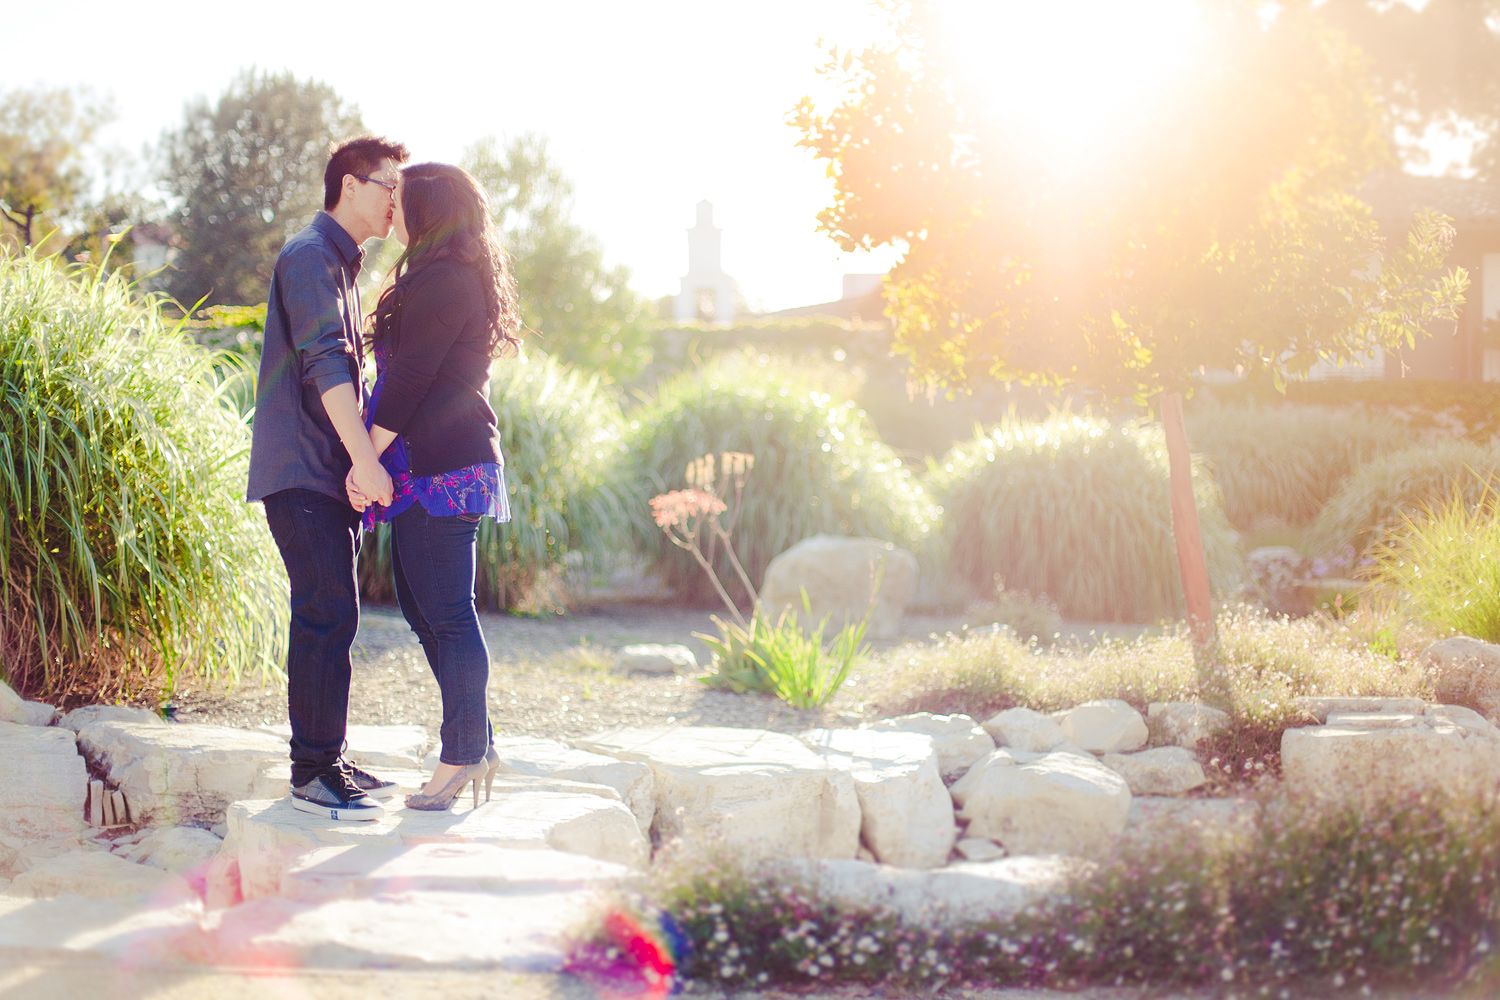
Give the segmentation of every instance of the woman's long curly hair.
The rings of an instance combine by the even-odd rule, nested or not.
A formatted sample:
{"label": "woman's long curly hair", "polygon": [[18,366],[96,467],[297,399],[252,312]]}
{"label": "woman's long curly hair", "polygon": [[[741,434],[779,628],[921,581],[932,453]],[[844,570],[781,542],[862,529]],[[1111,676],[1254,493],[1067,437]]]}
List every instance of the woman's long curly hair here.
{"label": "woman's long curly hair", "polygon": [[374,316],[374,343],[387,342],[396,327],[400,304],[413,273],[440,260],[453,260],[473,270],[484,290],[490,329],[490,355],[495,358],[518,343],[522,325],[515,283],[508,255],[500,243],[483,189],[468,172],[457,166],[440,163],[420,163],[402,168],[401,205],[410,242],[392,270],[393,279],[378,300]]}

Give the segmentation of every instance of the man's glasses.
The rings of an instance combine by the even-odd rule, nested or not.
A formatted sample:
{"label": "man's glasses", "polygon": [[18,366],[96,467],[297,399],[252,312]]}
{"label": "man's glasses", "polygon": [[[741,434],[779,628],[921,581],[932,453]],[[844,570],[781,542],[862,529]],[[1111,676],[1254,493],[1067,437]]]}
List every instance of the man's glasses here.
{"label": "man's glasses", "polygon": [[384,181],[371,177],[363,175],[354,175],[358,180],[374,183],[392,192],[396,190],[397,184]]}

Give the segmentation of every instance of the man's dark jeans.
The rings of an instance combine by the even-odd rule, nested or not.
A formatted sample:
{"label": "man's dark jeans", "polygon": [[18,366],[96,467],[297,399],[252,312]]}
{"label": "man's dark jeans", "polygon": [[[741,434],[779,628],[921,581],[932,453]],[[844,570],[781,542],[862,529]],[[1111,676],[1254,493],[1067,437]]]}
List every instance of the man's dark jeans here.
{"label": "man's dark jeans", "polygon": [[478,621],[474,601],[476,515],[431,516],[418,502],[392,520],[392,556],[396,594],[404,616],[416,634],[439,685],[442,699],[441,762],[467,766],[483,759],[490,742],[486,695],[490,659]]}
{"label": "man's dark jeans", "polygon": [[355,564],[359,549],[359,514],[345,501],[311,490],[289,488],[264,497],[266,518],[287,570],[291,595],[291,618],[287,666],[293,785],[302,785],[338,759],[345,741],[351,670],[350,651],[359,623],[358,589]]}

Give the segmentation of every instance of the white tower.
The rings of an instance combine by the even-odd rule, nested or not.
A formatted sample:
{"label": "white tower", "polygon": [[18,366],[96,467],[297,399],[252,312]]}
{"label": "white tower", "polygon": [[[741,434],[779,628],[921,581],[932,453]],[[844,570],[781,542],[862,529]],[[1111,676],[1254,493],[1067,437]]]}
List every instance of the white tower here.
{"label": "white tower", "polygon": [[734,318],[734,281],[723,271],[721,261],[721,230],[714,226],[712,204],[705,200],[698,203],[696,225],[687,231],[689,252],[688,272],[681,280],[681,289],[675,301],[674,318],[679,322],[706,318],[717,325],[730,325]]}

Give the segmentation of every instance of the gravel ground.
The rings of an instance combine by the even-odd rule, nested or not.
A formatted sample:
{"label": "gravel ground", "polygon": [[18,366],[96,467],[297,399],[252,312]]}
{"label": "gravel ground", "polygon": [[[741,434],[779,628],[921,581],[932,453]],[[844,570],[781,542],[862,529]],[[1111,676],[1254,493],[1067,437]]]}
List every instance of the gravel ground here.
{"label": "gravel ground", "polygon": [[[856,725],[865,715],[860,674],[856,671],[830,705],[820,711],[797,710],[770,696],[712,691],[691,677],[620,676],[607,669],[614,649],[642,642],[687,644],[706,667],[709,649],[692,633],[715,631],[709,612],[651,604],[605,603],[560,616],[526,617],[487,613],[480,618],[492,661],[489,689],[490,713],[497,735],[575,738],[622,725],[681,724],[762,728],[790,733],[815,726]],[[354,648],[349,722],[353,724],[420,724],[436,739],[442,719],[439,692],[418,643],[396,608],[387,606],[366,606]],[[236,687],[188,680],[174,698],[175,720],[239,726],[286,723],[285,689],[250,680]],[[896,637],[871,644],[878,650],[906,642],[920,642],[964,628],[964,618],[907,615]],[[1087,643],[1089,626],[1072,626],[1073,638]]]}

